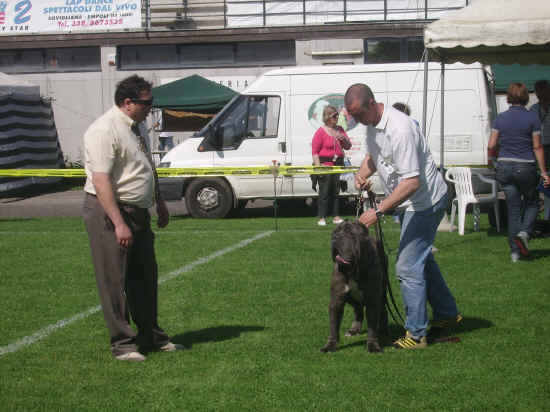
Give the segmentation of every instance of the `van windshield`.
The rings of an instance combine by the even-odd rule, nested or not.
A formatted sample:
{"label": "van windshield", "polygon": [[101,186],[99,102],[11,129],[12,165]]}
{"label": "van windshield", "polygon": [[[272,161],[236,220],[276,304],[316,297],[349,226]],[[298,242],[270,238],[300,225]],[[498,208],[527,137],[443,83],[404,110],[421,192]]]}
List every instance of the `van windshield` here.
{"label": "van windshield", "polygon": [[225,149],[236,149],[244,139],[273,138],[277,137],[280,111],[280,96],[245,96],[241,95],[228,104],[224,110],[203,129],[200,133],[207,136],[210,141],[216,146]]}

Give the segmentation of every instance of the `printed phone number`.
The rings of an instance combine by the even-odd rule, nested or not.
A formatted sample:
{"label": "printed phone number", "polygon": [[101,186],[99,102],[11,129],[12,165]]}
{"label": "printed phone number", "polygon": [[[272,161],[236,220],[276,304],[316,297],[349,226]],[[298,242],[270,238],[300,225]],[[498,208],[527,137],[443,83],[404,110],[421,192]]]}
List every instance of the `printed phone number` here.
{"label": "printed phone number", "polygon": [[83,20],[74,20],[70,22],[63,22],[59,21],[58,24],[59,27],[78,27],[101,26],[106,26],[123,24],[123,18],[119,18],[117,19],[105,19],[87,20],[89,21]]}

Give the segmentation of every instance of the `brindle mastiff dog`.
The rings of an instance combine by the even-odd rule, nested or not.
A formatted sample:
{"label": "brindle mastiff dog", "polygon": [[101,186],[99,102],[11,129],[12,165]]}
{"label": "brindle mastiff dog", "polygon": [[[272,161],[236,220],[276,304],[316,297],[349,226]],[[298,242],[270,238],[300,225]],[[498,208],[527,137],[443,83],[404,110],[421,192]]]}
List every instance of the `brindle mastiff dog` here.
{"label": "brindle mastiff dog", "polygon": [[355,318],[346,336],[360,334],[365,308],[367,316],[367,334],[366,349],[370,352],[382,352],[378,338],[380,333],[387,335],[388,321],[386,306],[386,293],[387,279],[383,270],[384,259],[379,255],[375,240],[369,237],[368,230],[362,223],[344,221],[334,230],[332,236],[332,258],[334,262],[334,267],[331,281],[329,313],[330,317],[330,336],[327,343],[321,350],[323,352],[336,351],[338,347],[340,326],[344,310],[345,303],[352,305],[355,313]]}

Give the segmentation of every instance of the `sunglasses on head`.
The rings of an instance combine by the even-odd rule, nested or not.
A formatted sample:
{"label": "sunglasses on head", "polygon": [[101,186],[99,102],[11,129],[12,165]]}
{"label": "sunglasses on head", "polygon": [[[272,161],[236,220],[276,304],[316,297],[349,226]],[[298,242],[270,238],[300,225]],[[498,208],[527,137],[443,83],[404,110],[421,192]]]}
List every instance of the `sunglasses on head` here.
{"label": "sunglasses on head", "polygon": [[134,103],[141,104],[147,106],[151,106],[153,103],[153,98],[147,100],[139,99],[132,99],[130,100]]}

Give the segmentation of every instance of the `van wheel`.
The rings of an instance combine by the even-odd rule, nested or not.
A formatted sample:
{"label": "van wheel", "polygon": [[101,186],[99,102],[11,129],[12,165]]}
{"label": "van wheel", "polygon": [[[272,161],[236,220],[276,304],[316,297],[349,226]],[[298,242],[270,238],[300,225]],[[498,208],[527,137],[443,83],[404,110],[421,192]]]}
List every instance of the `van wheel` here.
{"label": "van wheel", "polygon": [[223,218],[227,216],[232,209],[233,201],[233,197],[231,188],[225,180],[217,178],[212,178],[208,179],[197,179],[190,183],[185,192],[185,199],[188,212],[192,217],[199,218]]}

